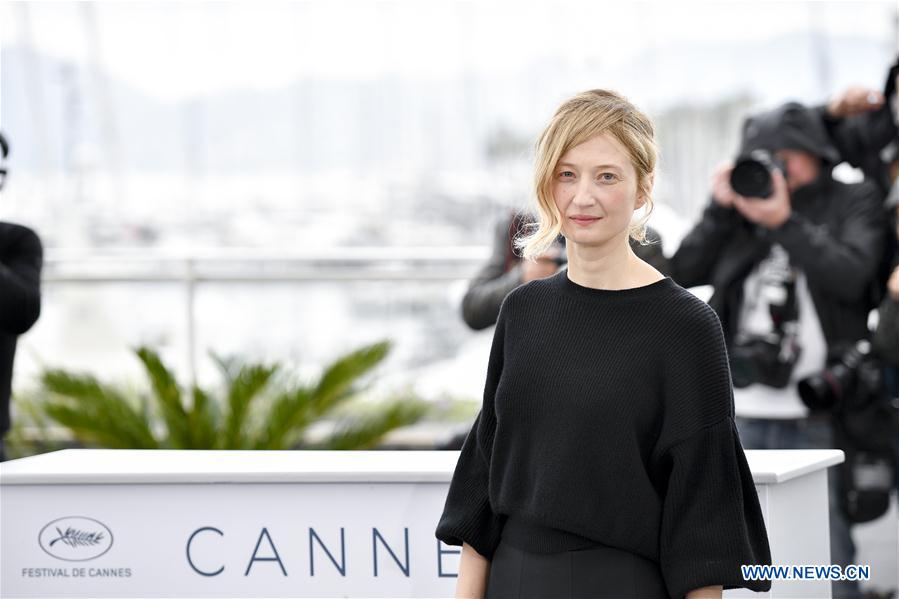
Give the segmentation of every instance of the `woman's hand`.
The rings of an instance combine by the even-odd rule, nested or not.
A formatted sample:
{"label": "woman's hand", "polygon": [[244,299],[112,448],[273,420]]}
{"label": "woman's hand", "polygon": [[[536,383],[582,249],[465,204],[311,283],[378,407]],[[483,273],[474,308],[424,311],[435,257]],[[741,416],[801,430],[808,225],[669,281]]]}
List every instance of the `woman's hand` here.
{"label": "woman's hand", "polygon": [[485,595],[491,562],[481,555],[467,543],[463,543],[455,595],[456,599],[483,599]]}
{"label": "woman's hand", "polygon": [[717,585],[715,586],[708,586],[693,590],[687,593],[686,599],[721,599],[723,592],[723,585]]}

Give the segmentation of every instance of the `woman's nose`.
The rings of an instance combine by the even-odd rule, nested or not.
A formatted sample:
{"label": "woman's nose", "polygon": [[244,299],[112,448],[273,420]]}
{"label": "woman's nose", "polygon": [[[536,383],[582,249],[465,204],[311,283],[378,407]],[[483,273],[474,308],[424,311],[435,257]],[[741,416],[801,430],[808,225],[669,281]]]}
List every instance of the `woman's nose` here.
{"label": "woman's nose", "polygon": [[577,205],[587,206],[594,204],[596,200],[590,187],[586,185],[579,185],[572,200]]}

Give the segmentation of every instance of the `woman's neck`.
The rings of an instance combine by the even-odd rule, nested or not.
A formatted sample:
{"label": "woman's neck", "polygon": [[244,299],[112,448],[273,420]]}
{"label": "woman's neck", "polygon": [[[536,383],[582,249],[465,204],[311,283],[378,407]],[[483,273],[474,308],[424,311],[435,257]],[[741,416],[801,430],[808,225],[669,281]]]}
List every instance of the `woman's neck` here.
{"label": "woman's neck", "polygon": [[610,240],[607,244],[600,246],[585,246],[568,241],[566,245],[568,261],[568,278],[580,285],[598,289],[627,289],[638,285],[646,279],[645,264],[636,256],[631,248],[626,236],[623,242],[619,240]]}

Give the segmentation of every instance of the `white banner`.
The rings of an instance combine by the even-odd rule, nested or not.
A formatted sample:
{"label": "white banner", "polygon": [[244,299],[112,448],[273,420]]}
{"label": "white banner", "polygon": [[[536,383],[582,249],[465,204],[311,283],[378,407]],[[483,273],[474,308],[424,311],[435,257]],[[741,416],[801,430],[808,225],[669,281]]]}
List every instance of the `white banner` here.
{"label": "white banner", "polygon": [[0,593],[4,598],[35,597],[445,597],[454,595],[460,548],[442,544],[433,536],[448,486],[440,483],[323,483],[288,483],[284,484],[7,485],[2,488],[0,528],[2,563]]}

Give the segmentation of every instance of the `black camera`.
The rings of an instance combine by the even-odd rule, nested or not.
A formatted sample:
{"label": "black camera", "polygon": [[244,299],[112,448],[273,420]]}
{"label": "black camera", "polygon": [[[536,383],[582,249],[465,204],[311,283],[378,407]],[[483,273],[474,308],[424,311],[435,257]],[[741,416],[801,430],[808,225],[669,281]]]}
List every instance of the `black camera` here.
{"label": "black camera", "polygon": [[730,176],[730,185],[735,192],[747,198],[769,198],[773,193],[773,170],[777,169],[784,173],[786,172],[784,163],[767,150],[757,149],[744,156],[740,156],[737,160]]}
{"label": "black camera", "polygon": [[884,393],[883,368],[881,361],[872,353],[870,342],[864,339],[858,341],[839,356],[836,361],[819,373],[807,377],[798,382],[798,389],[801,399],[810,410],[852,411],[861,409],[875,401]]}
{"label": "black camera", "polygon": [[802,352],[799,342],[798,308],[794,274],[785,250],[772,249],[773,255],[768,259],[756,301],[767,301],[767,311],[772,327],[770,331],[762,332],[739,331],[736,335],[728,350],[734,388],[743,388],[755,383],[775,388],[784,388],[790,383],[793,370]]}
{"label": "black camera", "polygon": [[799,348],[795,348],[787,359],[782,350],[783,340],[774,341],[759,337],[753,337],[734,345],[729,352],[729,357],[733,386],[737,388],[744,388],[754,383],[758,383],[775,388],[783,388],[787,386],[795,364],[798,359]]}
{"label": "black camera", "polygon": [[798,383],[801,400],[812,410],[830,410],[833,414],[833,445],[845,453],[845,461],[837,467],[840,508],[850,523],[870,521],[879,517],[889,509],[891,493],[895,485],[896,464],[895,441],[899,428],[896,411],[889,402],[883,379],[883,365],[867,340],[860,340],[846,350],[822,372],[808,377]]}

